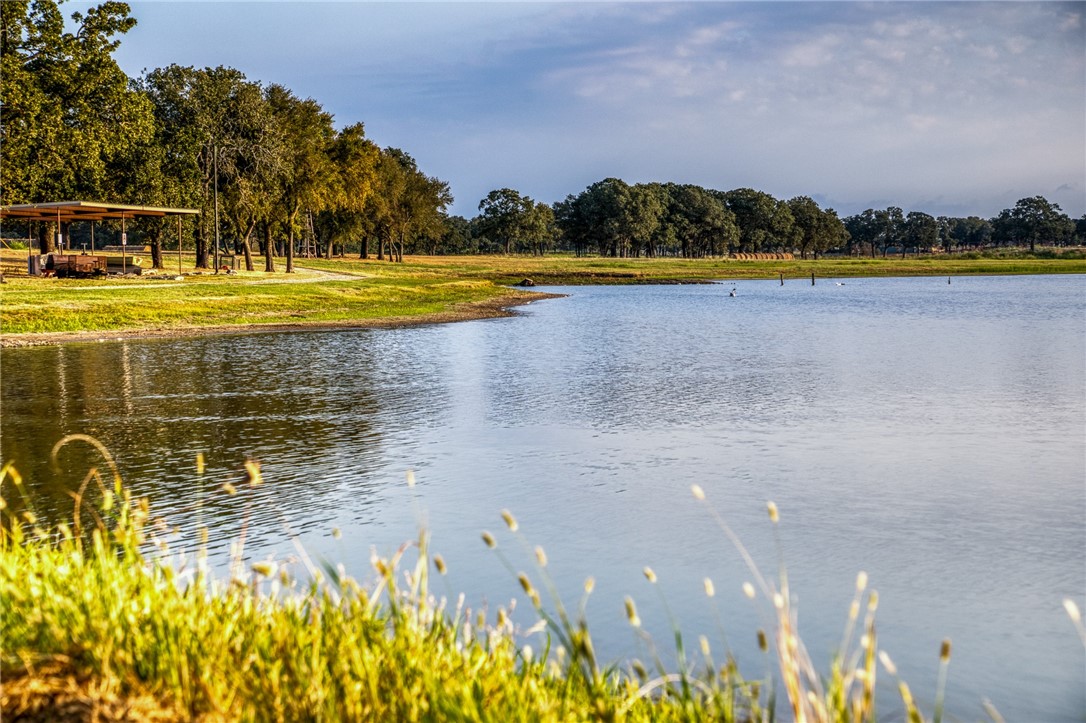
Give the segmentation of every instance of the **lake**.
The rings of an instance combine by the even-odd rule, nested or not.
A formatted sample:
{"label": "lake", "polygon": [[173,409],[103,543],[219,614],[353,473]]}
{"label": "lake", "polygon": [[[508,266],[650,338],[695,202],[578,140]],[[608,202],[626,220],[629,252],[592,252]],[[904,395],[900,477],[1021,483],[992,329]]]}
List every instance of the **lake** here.
{"label": "lake", "polygon": [[[778,552],[765,507],[769,499],[780,507],[780,555],[787,565],[804,641],[816,662],[827,662],[841,637],[857,571],[865,570],[880,595],[880,642],[930,712],[942,638],[953,640],[947,712],[968,720],[983,719],[982,699],[990,699],[1007,720],[1083,721],[1086,706],[1084,649],[1061,604],[1068,596],[1086,610],[1086,285],[1080,276],[828,280],[746,281],[714,285],[548,288],[569,297],[538,302],[505,319],[390,330],[329,331],[76,344],[2,351],[2,452],[30,481],[40,514],[70,516],[69,496],[95,458],[78,442],[60,451],[58,472],[49,471],[49,450],[64,433],[93,434],[112,451],[127,483],[181,531],[180,546],[205,524],[220,562],[244,525],[250,559],[296,554],[289,529],[312,557],[343,563],[354,576],[371,580],[370,553],[390,554],[425,522],[450,569],[442,589],[494,610],[519,595],[517,581],[479,538],[490,529],[515,569],[531,569],[531,545],[544,546],[556,585],[574,604],[588,575],[597,581],[588,609],[597,650],[607,661],[647,655],[626,622],[621,599],[630,594],[662,650],[670,650],[667,614],[641,569],[650,565],[691,647],[705,633],[718,653],[730,648],[749,677],[763,676],[767,665],[754,640],[767,608],[744,598],[740,586],[752,576],[689,486],[698,483],[768,576],[777,570]],[[246,458],[261,462],[265,485],[244,488]],[[507,532],[498,512],[507,507],[517,516],[527,546]],[[513,619],[527,629],[535,618],[522,598]],[[701,580],[712,577],[718,595],[707,601]],[[242,487],[234,498],[220,491],[225,481]],[[195,472],[198,452],[208,461],[203,477]],[[410,468],[419,482],[412,491],[403,482]]]}

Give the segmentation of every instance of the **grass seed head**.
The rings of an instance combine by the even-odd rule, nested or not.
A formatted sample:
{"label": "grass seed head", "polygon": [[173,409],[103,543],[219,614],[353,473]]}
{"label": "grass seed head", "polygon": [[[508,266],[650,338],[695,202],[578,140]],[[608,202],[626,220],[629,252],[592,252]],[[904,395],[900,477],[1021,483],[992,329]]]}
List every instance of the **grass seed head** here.
{"label": "grass seed head", "polygon": [[337,540],[341,539],[342,535],[342,531],[337,527],[333,527],[331,531],[333,538]]}
{"label": "grass seed head", "polygon": [[371,561],[376,571],[383,577],[388,577],[391,573],[391,569],[387,561],[378,557]]}
{"label": "grass seed head", "polygon": [[770,500],[767,504],[768,513],[772,523],[777,523],[779,520],[779,514],[778,509],[775,503]]}
{"label": "grass seed head", "polygon": [[1080,611],[1076,603],[1071,598],[1065,598],[1063,601],[1063,605],[1072,622],[1076,624],[1080,623],[1082,619]]}
{"label": "grass seed head", "polygon": [[436,568],[440,575],[445,575],[447,570],[445,562],[443,558],[440,554],[435,554],[433,557],[433,561]]}
{"label": "grass seed head", "polygon": [[411,469],[407,469],[405,475],[406,479],[406,483],[409,488],[413,488],[416,483],[414,471]]}
{"label": "grass seed head", "polygon": [[512,514],[508,509],[501,510],[501,515],[510,531],[515,532],[520,528],[516,520]]}
{"label": "grass seed head", "polygon": [[643,570],[643,573],[645,577],[650,583],[654,584],[658,581],[655,573],[651,567],[646,566]]}
{"label": "grass seed head", "polygon": [[496,547],[496,543],[495,539],[489,531],[482,531],[482,538],[485,543],[489,548],[493,549]]}
{"label": "grass seed head", "polygon": [[943,639],[940,649],[940,661],[944,663],[948,662],[950,658],[951,652],[951,641],[948,639]]}
{"label": "grass seed head", "polygon": [[749,582],[744,582],[742,586],[743,591],[746,596],[751,599],[754,599],[756,595],[755,587]]}
{"label": "grass seed head", "polygon": [[860,571],[857,576],[856,583],[856,589],[858,593],[862,593],[866,588],[868,581],[868,574],[864,571]]}
{"label": "grass seed head", "polygon": [[203,475],[205,468],[205,459],[202,452],[196,454],[196,469],[197,475]]}
{"label": "grass seed head", "polygon": [[889,656],[885,651],[879,650],[878,657],[883,666],[891,675],[896,676],[897,674],[897,668]]}
{"label": "grass seed head", "polygon": [[252,571],[258,575],[269,578],[274,576],[277,570],[277,565],[271,561],[255,562],[251,566]]}
{"label": "grass seed head", "polygon": [[523,572],[518,574],[518,580],[525,593],[531,595],[533,587],[527,575]]}
{"label": "grass seed head", "polygon": [[232,496],[237,493],[236,487],[230,483],[227,482],[222,485],[222,490],[228,494]]}
{"label": "grass seed head", "polygon": [[260,469],[260,463],[252,460],[247,460],[245,463],[245,468],[249,477],[248,481],[251,486],[257,486],[261,485],[263,481]]}
{"label": "grass seed head", "polygon": [[714,585],[712,581],[709,577],[703,579],[704,590],[707,597],[711,598],[715,596],[715,589]]}
{"label": "grass seed head", "polygon": [[641,626],[641,622],[636,610],[636,607],[633,599],[628,596],[624,600],[626,614],[630,625],[635,628],[639,628]]}
{"label": "grass seed head", "polygon": [[696,500],[703,501],[705,498],[705,494],[702,488],[696,484],[692,484],[691,487],[691,491]]}
{"label": "grass seed head", "polygon": [[546,554],[544,550],[541,546],[536,546],[534,550],[536,559],[540,567],[547,567],[547,558]]}
{"label": "grass seed head", "polygon": [[709,658],[711,654],[711,650],[709,642],[706,636],[702,635],[703,636],[699,636],[699,642],[701,649],[702,653],[705,658]]}
{"label": "grass seed head", "polygon": [[584,591],[586,595],[592,593],[594,589],[595,585],[595,579],[592,577],[587,577],[584,583]]}
{"label": "grass seed head", "polygon": [[757,638],[759,649],[765,653],[768,649],[768,643],[765,631],[760,628],[757,632]]}

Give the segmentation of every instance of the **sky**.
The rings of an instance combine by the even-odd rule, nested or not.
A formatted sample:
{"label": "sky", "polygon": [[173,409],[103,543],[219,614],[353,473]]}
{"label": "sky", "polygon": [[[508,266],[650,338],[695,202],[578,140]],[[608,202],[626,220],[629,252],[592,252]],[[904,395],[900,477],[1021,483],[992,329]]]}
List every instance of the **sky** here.
{"label": "sky", "polygon": [[[115,57],[130,76],[170,64],[235,67],[257,82],[278,83],[321,103],[340,127],[361,121],[374,143],[406,149],[425,172],[449,182],[456,200],[449,212],[472,218],[489,190],[508,187],[550,204],[609,176],[636,182],[671,181],[724,190],[749,186],[784,199],[804,194],[844,216],[890,205],[937,214],[993,216],[1023,198],[1041,194],[1077,218],[1086,208],[1086,2],[800,2],[588,3],[140,2],[129,3],[139,25],[123,38]],[[66,3],[68,13],[88,3]]]}

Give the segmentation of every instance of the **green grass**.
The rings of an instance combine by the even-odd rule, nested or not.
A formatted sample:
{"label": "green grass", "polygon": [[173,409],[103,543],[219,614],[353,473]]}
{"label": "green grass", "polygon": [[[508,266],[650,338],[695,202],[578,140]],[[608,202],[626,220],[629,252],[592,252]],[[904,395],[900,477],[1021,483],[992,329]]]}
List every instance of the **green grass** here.
{"label": "green grass", "polygon": [[[921,709],[876,639],[877,596],[860,573],[839,651],[821,676],[800,642],[795,608],[783,564],[776,580],[763,576],[721,516],[706,501],[707,510],[750,567],[753,583],[745,586],[748,595],[765,606],[775,626],[757,635],[778,672],[768,678],[744,679],[727,650],[717,660],[706,637],[691,651],[672,620],[677,668],[669,670],[654,651],[648,666],[636,660],[606,665],[597,660],[585,611],[592,580],[575,608],[566,606],[556,592],[542,548],[535,547],[535,569],[520,572],[510,565],[495,534],[482,535],[531,601],[545,640],[534,652],[505,609],[475,611],[433,596],[432,576],[445,573],[445,560],[431,553],[426,530],[389,558],[372,558],[374,582],[363,585],[329,564],[314,567],[300,547],[298,568],[280,559],[244,564],[244,524],[228,576],[212,574],[206,552],[173,555],[158,535],[170,532],[145,501],[129,497],[106,450],[92,438],[73,434],[53,449],[78,439],[96,446],[113,472],[111,480],[90,469],[77,495],[72,522],[43,530],[23,481],[10,464],[0,471],[4,524],[0,529],[0,613],[4,636],[0,665],[3,711],[15,717],[33,714],[43,719],[66,719],[73,707],[109,718],[110,710],[150,720],[281,721],[309,720],[770,721],[779,718],[820,721],[875,721],[877,676],[887,674],[895,681],[900,699],[879,704],[893,718],[923,721]],[[946,641],[939,658],[939,685],[931,720],[940,721],[951,646]],[[657,648],[641,625],[634,600],[626,598],[626,618],[649,652]],[[258,465],[247,464],[248,486],[225,485],[221,493],[243,495],[263,482]],[[502,510],[507,535],[526,545],[513,514]],[[1086,644],[1078,608],[1067,600],[1066,607]],[[769,503],[769,520],[776,530],[779,512]],[[101,501],[94,511],[83,500],[93,496]],[[695,484],[694,497],[705,503],[705,493]],[[656,573],[646,567],[645,576],[655,587]],[[714,597],[712,582],[705,580],[706,596]]]}
{"label": "green grass", "polygon": [[511,294],[509,290],[486,281],[400,277],[350,280],[324,280],[307,283],[240,283],[235,279],[198,278],[181,282],[138,282],[30,280],[9,284],[3,291],[0,326],[5,334],[140,329],[175,329],[223,326],[364,322],[369,320],[420,316],[453,310],[459,306]]}
{"label": "green grass", "polygon": [[528,256],[454,256],[406,257],[403,265],[353,259],[307,260],[307,265],[331,271],[350,271],[393,276],[408,275],[419,277],[448,276],[486,280],[507,284],[530,278],[538,284],[563,285],[594,284],[626,284],[733,279],[776,279],[782,274],[788,279],[809,279],[812,272],[822,278],[874,276],[978,275],[1086,273],[1086,259],[1079,253],[1047,258],[1027,258],[1028,254],[1009,254],[1005,257],[965,257],[958,255],[899,258],[829,258],[791,261],[657,258],[617,259],[598,257],[576,257],[568,255]]}
{"label": "green grass", "polygon": [[[306,268],[292,275],[245,271],[235,275],[199,274],[174,282],[172,272],[158,277],[79,279],[12,278],[0,288],[0,328],[6,337],[29,333],[198,329],[202,327],[368,323],[378,320],[420,318],[509,295],[531,298],[526,292],[514,292],[504,286],[529,278],[539,285],[672,283],[725,279],[809,279],[812,273],[821,278],[930,275],[1086,273],[1086,260],[1076,253],[1041,259],[1019,253],[998,257],[969,258],[964,255],[876,259],[856,258],[783,261],[743,261],[720,259],[616,259],[562,255],[407,257],[404,264],[355,259],[299,259]],[[5,260],[17,259],[5,251]]]}

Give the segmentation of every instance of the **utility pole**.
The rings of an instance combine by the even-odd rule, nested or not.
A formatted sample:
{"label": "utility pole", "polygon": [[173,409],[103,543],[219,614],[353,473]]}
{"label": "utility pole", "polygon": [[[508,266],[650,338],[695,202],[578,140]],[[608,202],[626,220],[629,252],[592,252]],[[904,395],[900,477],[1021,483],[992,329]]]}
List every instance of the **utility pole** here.
{"label": "utility pole", "polygon": [[214,258],[215,274],[219,274],[219,248],[220,240],[219,217],[218,178],[218,150],[216,141],[213,147],[214,185],[214,223],[215,227]]}

